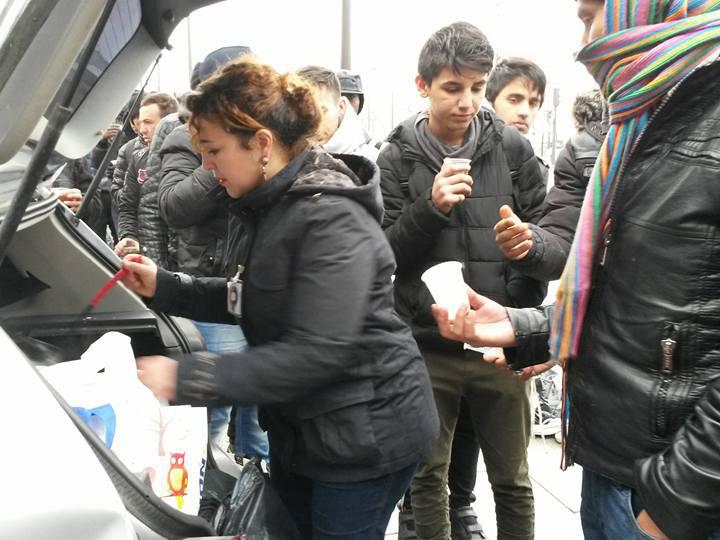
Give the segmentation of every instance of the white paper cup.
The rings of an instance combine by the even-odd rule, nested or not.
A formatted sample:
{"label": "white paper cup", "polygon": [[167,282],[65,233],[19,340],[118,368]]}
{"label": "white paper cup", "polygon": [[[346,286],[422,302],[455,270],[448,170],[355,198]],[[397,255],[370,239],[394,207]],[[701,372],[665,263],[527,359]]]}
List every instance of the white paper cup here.
{"label": "white paper cup", "polygon": [[449,320],[453,320],[460,306],[468,303],[467,291],[462,274],[462,263],[455,261],[448,261],[431,267],[422,274],[421,278],[428,288],[431,293],[436,304],[440,306],[448,309]]}
{"label": "white paper cup", "polygon": [[460,168],[459,166],[462,165],[468,172],[470,168],[471,161],[470,159],[462,158],[458,158],[444,157],[443,163],[448,165],[448,166]]}
{"label": "white paper cup", "polygon": [[56,194],[60,201],[64,201],[68,199],[79,199],[83,196],[80,190],[76,188],[52,187],[51,191]]}

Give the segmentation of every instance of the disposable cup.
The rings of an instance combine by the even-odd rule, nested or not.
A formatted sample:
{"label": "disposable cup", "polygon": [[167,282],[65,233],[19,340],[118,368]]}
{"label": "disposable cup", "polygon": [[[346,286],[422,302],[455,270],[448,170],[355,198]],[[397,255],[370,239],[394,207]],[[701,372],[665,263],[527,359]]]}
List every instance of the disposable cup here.
{"label": "disposable cup", "polygon": [[468,172],[470,168],[471,160],[464,158],[459,158],[445,157],[443,161],[445,165],[446,164],[450,166],[458,166],[462,165]]}
{"label": "disposable cup", "polygon": [[79,197],[82,195],[80,190],[76,188],[54,187],[50,189],[60,197],[64,197],[73,196]]}
{"label": "disposable cup", "polygon": [[467,291],[462,274],[462,263],[455,261],[447,261],[431,267],[422,274],[421,278],[428,288],[436,304],[447,309],[450,320],[453,320],[460,306],[468,303]]}

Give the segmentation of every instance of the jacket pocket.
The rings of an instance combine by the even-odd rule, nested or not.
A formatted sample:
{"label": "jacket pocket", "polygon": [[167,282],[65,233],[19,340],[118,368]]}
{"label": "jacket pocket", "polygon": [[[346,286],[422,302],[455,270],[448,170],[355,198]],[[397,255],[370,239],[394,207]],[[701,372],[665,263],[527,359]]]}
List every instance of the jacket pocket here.
{"label": "jacket pocket", "polygon": [[215,276],[216,262],[214,255],[214,244],[205,244],[199,245],[183,241],[178,246],[176,253],[176,258],[178,270],[198,276],[210,277]]}
{"label": "jacket pocket", "polygon": [[300,421],[301,440],[297,445],[304,447],[308,463],[312,465],[331,464],[371,465],[379,462],[381,453],[378,447],[372,422],[369,405],[374,397],[374,390],[370,381],[338,386],[315,397],[309,398],[307,402],[299,405],[296,414]]}
{"label": "jacket pocket", "polygon": [[663,323],[660,335],[656,368],[660,376],[653,394],[652,406],[650,406],[652,434],[664,439],[674,432],[673,412],[672,393],[677,361],[676,357],[680,333],[680,324],[667,321]]}

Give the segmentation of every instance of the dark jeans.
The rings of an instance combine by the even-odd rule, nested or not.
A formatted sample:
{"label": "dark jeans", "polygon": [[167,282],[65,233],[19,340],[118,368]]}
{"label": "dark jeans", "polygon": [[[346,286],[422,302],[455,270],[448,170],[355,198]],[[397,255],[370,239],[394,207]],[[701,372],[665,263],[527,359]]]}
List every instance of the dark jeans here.
{"label": "dark jeans", "polygon": [[475,486],[480,447],[476,437],[468,403],[463,397],[460,401],[460,407],[452,443],[451,455],[448,473],[449,501],[449,508],[454,509],[470,506],[476,499],[473,491]]}
{"label": "dark jeans", "polygon": [[[643,540],[653,538],[641,530],[636,521],[636,517],[642,509],[634,497],[634,491],[630,488],[587,470],[583,470],[581,516],[583,531],[585,540],[599,540],[634,539]],[[712,533],[708,540],[720,540],[720,528]]]}
{"label": "dark jeans", "polygon": [[413,464],[398,471],[373,479],[355,482],[326,482],[289,474],[277,467],[271,470],[271,481],[298,527],[302,540],[383,540],[389,520],[396,504],[409,485],[417,465]]}

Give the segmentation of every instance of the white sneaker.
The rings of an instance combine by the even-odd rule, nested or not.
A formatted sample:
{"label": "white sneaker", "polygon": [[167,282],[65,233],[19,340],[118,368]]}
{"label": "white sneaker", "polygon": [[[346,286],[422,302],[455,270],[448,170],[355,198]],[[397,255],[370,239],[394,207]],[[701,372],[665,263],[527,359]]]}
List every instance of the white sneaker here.
{"label": "white sneaker", "polygon": [[560,433],[561,429],[561,422],[560,418],[546,418],[540,423],[534,423],[531,427],[531,434],[538,436],[552,436]]}

